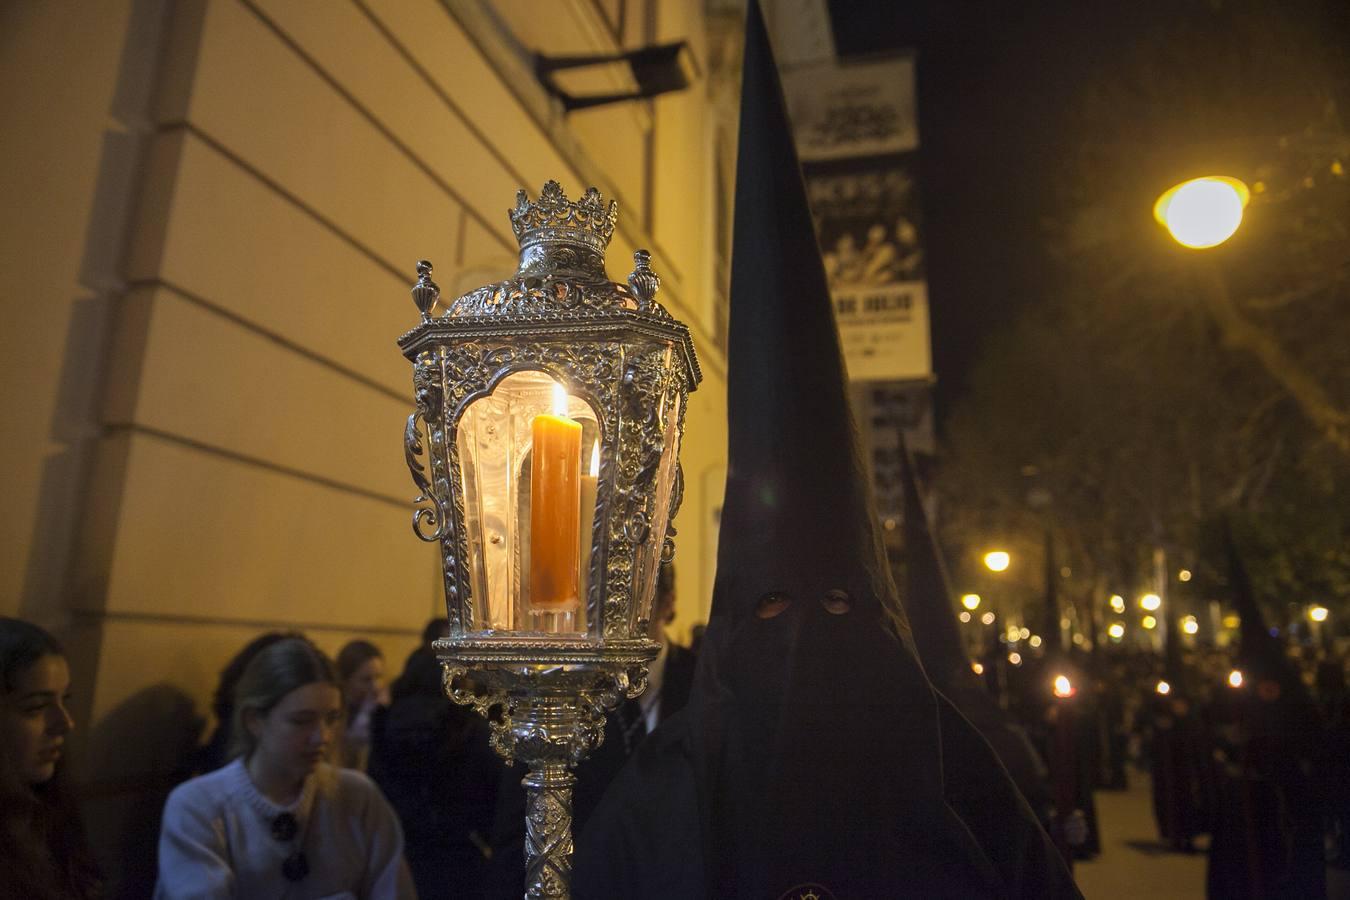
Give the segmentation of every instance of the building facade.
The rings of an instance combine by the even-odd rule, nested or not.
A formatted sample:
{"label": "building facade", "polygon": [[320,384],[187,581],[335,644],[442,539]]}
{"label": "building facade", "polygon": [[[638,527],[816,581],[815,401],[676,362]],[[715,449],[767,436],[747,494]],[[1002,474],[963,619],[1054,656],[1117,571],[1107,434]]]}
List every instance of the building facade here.
{"label": "building facade", "polygon": [[[58,629],[71,651],[80,726],[75,765],[98,850],[127,891],[152,877],[155,814],[187,751],[209,727],[209,698],[221,667],[244,642],[265,629],[301,629],[331,653],[354,635],[376,640],[396,672],[428,619],[444,611],[435,550],[410,534],[412,487],[401,455],[401,424],[411,408],[410,369],[393,342],[417,320],[408,292],[418,257],[432,260],[444,294],[452,295],[514,272],[516,248],[506,213],[519,187],[534,193],[554,178],[574,197],[591,184],[620,202],[620,222],[608,256],[612,276],[621,281],[638,247],[651,249],[664,304],[691,327],[706,379],[691,399],[682,459],[687,487],[678,520],[678,633],[707,617],[725,464],[725,320],[740,13],[734,4],[629,0],[330,0],[104,0],[98,3],[8,3],[0,13],[3,218],[4,501],[0,611]],[[697,77],[688,90],[568,114],[534,75],[533,55],[597,54],[676,40],[688,41]],[[612,67],[568,76],[569,91],[625,91],[626,75]]]}

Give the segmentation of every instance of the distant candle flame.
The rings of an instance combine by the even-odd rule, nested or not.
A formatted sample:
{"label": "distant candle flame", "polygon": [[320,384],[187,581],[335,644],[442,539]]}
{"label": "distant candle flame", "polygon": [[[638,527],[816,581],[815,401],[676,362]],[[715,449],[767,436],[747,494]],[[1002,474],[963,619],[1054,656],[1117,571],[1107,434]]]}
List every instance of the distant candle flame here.
{"label": "distant candle flame", "polygon": [[553,384],[552,399],[552,411],[555,416],[566,417],[568,410],[568,396],[566,390],[562,384],[556,382]]}
{"label": "distant candle flame", "polygon": [[1070,680],[1067,676],[1061,674],[1055,677],[1053,684],[1053,691],[1055,696],[1061,698],[1067,698],[1073,696],[1075,692]]}
{"label": "distant candle flame", "polygon": [[1170,693],[1171,689],[1170,684],[1164,680],[1160,680],[1156,686],[1156,692],[1161,695],[1166,695]]}
{"label": "distant candle flame", "polygon": [[592,477],[598,477],[600,464],[600,446],[598,440],[593,446],[593,452],[591,458],[589,474]]}

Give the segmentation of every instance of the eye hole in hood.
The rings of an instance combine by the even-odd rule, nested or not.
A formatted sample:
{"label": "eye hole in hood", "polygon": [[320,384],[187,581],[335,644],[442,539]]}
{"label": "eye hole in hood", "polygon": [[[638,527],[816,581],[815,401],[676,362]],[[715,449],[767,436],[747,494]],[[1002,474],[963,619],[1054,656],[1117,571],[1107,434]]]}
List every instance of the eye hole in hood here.
{"label": "eye hole in hood", "polygon": [[848,593],[840,589],[833,589],[825,593],[821,599],[821,603],[825,610],[834,615],[844,615],[852,610],[852,600]]}
{"label": "eye hole in hood", "polygon": [[755,615],[762,619],[770,619],[776,617],[786,610],[792,601],[792,597],[787,593],[778,591],[771,591],[761,596],[755,607]]}

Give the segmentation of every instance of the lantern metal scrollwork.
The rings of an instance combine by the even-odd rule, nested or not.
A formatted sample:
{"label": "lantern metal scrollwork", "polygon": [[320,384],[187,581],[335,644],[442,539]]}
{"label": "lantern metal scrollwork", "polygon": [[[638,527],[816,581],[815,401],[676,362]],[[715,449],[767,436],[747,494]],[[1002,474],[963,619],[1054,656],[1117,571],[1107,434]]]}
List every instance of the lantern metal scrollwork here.
{"label": "lantern metal scrollwork", "polygon": [[489,717],[494,750],[527,764],[526,897],[567,897],[571,863],[571,768],[603,740],[604,715],[624,698],[640,694],[659,646],[648,634],[659,564],[673,555],[673,520],[683,493],[678,456],[688,395],[702,379],[688,330],[655,300],[661,282],[641,249],[625,285],[608,281],[603,258],[617,221],[617,207],[591,188],[575,203],[551,180],[535,202],[520,190],[509,216],[521,250],[515,277],[479,288],[443,306],[429,261],[419,261],[413,294],[422,322],[398,340],[412,366],[416,410],[407,420],[404,451],[416,488],[414,532],[440,548],[450,633],[436,644],[449,697]]}

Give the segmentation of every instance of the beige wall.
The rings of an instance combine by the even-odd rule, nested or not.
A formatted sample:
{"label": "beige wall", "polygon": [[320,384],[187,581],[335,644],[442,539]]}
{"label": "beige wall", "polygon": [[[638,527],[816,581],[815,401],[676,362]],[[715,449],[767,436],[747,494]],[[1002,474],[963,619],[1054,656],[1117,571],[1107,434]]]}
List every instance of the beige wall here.
{"label": "beige wall", "polygon": [[608,256],[612,275],[623,278],[637,246],[653,249],[665,304],[692,327],[707,379],[691,401],[683,459],[688,487],[678,521],[679,633],[706,615],[725,447],[724,363],[713,340],[723,288],[714,272],[713,118],[705,85],[656,101],[565,116],[530,76],[525,50],[578,53],[686,37],[705,66],[701,2],[504,1],[492,8],[467,0],[103,0],[97,4],[21,3],[0,6],[0,195],[5,197],[1,244],[4,513],[0,518],[0,613],[38,620],[66,633],[75,660],[84,739],[80,754],[92,818],[109,859],[127,855],[151,836],[143,820],[201,725],[218,671],[242,642],[266,627],[302,628],[331,651],[358,633],[380,642],[396,670],[427,618],[443,610],[434,551],[410,535],[412,488],[401,456],[401,425],[411,406],[408,370],[393,341],[417,320],[408,292],[416,258],[431,258],[440,284],[465,288],[508,274],[516,248],[505,213],[516,191],[556,177],[573,196],[590,183],[621,200],[621,222]]}

